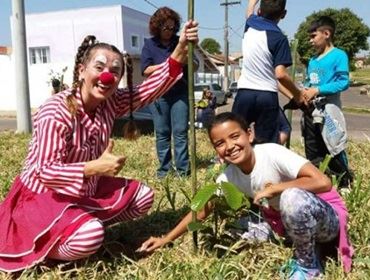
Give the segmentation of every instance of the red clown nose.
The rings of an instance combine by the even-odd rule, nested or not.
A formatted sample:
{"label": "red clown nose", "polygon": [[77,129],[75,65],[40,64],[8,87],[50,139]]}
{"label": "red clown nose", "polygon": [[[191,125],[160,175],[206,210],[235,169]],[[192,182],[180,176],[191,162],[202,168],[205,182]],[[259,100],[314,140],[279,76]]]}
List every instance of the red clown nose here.
{"label": "red clown nose", "polygon": [[99,77],[99,80],[105,85],[109,85],[113,83],[114,83],[114,77],[112,73],[108,72],[102,72]]}

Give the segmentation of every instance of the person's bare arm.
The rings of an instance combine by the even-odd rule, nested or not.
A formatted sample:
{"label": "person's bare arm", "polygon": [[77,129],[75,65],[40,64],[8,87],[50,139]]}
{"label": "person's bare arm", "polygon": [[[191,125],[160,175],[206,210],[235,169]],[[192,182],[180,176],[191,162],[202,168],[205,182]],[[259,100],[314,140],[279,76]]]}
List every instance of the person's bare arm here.
{"label": "person's bare arm", "polygon": [[285,87],[279,82],[278,83],[278,89],[280,93],[281,93],[290,100],[291,99],[293,98],[293,94]]}
{"label": "person's bare arm", "polygon": [[246,12],[246,18],[249,18],[252,14],[253,16],[256,7],[259,1],[260,0],[249,0],[248,3],[247,9]]}
{"label": "person's bare arm", "polygon": [[276,184],[270,184],[260,191],[255,194],[254,201],[255,204],[259,205],[261,198],[271,198],[280,194],[286,189],[296,187],[309,191],[313,193],[320,193],[328,191],[332,188],[332,185],[330,179],[311,163],[307,161],[307,163],[303,165],[298,174],[296,179]]}
{"label": "person's bare arm", "polygon": [[149,66],[144,70],[143,75],[146,77],[150,76],[150,75],[161,66],[157,65],[152,65],[150,66]]}
{"label": "person's bare arm", "polygon": [[[143,243],[141,247],[137,250],[140,252],[144,252],[148,253],[153,251],[173,241],[186,232],[188,224],[192,221],[192,212],[190,212],[177,224],[178,225],[163,237],[151,237]],[[208,217],[214,206],[210,201],[202,210],[197,213],[197,220],[203,221],[207,217]]]}
{"label": "person's bare arm", "polygon": [[281,85],[288,91],[293,95],[293,97],[298,104],[305,103],[303,104],[307,105],[307,101],[303,98],[301,90],[296,86],[291,78],[288,73],[285,66],[283,65],[277,65],[275,69],[275,74],[276,78]]}

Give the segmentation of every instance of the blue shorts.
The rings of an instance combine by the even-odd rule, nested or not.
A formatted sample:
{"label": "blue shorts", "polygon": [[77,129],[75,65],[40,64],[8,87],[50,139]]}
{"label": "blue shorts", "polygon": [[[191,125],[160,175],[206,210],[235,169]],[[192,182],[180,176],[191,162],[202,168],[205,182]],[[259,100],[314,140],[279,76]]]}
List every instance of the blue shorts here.
{"label": "blue shorts", "polygon": [[282,132],[288,135],[291,131],[291,126],[289,122],[282,109],[280,107],[279,112],[279,132]]}
{"label": "blue shorts", "polygon": [[238,91],[233,104],[232,112],[241,115],[249,124],[253,122],[255,123],[255,134],[257,142],[278,143],[279,127],[279,104],[277,92],[265,91],[246,89],[238,89]]}

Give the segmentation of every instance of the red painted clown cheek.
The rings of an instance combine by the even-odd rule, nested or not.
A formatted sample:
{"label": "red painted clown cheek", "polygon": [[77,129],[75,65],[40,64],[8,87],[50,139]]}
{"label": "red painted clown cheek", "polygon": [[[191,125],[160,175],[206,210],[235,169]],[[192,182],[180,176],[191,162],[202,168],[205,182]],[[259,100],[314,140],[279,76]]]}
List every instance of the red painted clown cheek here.
{"label": "red painted clown cheek", "polygon": [[112,73],[108,72],[102,72],[99,77],[99,79],[102,83],[102,84],[106,85],[110,85],[114,83],[114,77]]}

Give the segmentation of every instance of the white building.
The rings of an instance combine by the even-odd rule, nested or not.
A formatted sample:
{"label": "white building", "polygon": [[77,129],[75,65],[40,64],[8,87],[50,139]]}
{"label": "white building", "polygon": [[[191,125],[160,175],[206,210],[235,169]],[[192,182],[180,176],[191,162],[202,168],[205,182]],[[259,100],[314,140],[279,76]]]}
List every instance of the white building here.
{"label": "white building", "polygon": [[37,54],[41,57],[47,55],[50,62],[55,63],[65,62],[73,57],[78,47],[85,36],[91,34],[96,36],[98,40],[112,44],[122,50],[126,50],[129,54],[139,55],[145,37],[149,37],[148,28],[149,15],[137,11],[120,5],[116,6],[86,8],[74,10],[67,10],[27,15],[26,18],[28,47],[30,51],[30,62],[34,63],[35,61],[32,55]]}
{"label": "white building", "polygon": [[[88,35],[95,35],[98,40],[115,45],[121,50],[127,52],[133,57],[134,67],[134,83],[138,83],[143,79],[140,70],[140,54],[145,38],[150,37],[148,27],[150,15],[135,10],[121,5],[86,8],[29,14],[26,15],[26,28],[30,93],[31,108],[38,108],[51,94],[50,81],[53,75],[61,74],[63,69],[67,66],[67,70],[64,74],[64,82],[71,85],[75,54],[84,37]],[[0,92],[0,111],[16,111],[16,100],[15,85],[17,78],[14,72],[12,55],[4,52],[0,56],[0,70],[2,74],[0,78],[1,85],[5,85]],[[196,48],[196,55],[200,62],[199,71],[217,71],[215,65],[204,58],[205,54]]]}
{"label": "white building", "polygon": [[[69,84],[72,80],[75,52],[86,35],[95,35],[98,40],[112,44],[132,55],[137,64],[145,37],[149,37],[148,29],[149,15],[134,10],[121,5],[87,8],[40,13],[26,14],[26,28],[30,93],[31,108],[35,108],[42,104],[50,95],[51,89],[50,85],[51,71],[55,74],[61,73],[63,68],[68,67],[63,80]],[[5,88],[0,93],[1,102],[0,110],[11,111],[16,110],[15,91],[16,76],[14,72],[13,60],[11,54],[1,54],[0,59],[0,69],[2,74],[1,81]],[[138,65],[135,65],[135,79],[140,80],[141,76]]]}

